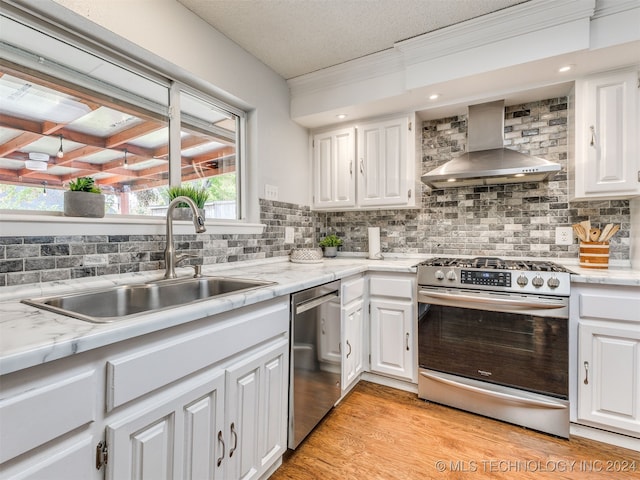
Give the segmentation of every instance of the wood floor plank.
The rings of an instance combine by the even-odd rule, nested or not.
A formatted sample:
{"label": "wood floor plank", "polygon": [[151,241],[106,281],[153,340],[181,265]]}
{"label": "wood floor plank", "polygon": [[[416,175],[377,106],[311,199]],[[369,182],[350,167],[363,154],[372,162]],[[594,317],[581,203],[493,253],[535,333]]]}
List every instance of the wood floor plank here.
{"label": "wood floor plank", "polygon": [[271,480],[335,479],[350,480],[482,479],[636,479],[640,478],[640,452],[577,437],[566,440],[418,399],[418,395],[367,382],[361,381],[349,395],[327,415],[312,434],[293,452],[288,452],[281,467],[272,475]]}

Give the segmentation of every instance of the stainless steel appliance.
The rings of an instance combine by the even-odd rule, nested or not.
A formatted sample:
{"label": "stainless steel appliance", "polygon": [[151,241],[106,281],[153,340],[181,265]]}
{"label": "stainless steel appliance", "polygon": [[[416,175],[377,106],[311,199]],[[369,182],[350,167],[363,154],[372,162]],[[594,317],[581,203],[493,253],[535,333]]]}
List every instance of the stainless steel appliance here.
{"label": "stainless steel appliance", "polygon": [[321,329],[326,327],[340,325],[340,302],[339,297],[340,281],[336,281],[295,293],[291,297],[291,329],[289,421],[288,447],[294,450],[341,397],[341,366],[339,357],[334,356],[329,360],[322,354],[321,343]]}
{"label": "stainless steel appliance", "polygon": [[487,185],[543,181],[553,176],[562,169],[560,164],[503,147],[504,125],[504,100],[469,106],[467,119],[468,133],[468,145],[467,152],[450,160],[446,163],[422,176],[422,181],[433,188],[447,188],[477,185]]}
{"label": "stainless steel appliance", "polygon": [[439,403],[567,438],[569,433],[568,368],[568,317],[570,285],[570,272],[550,262],[535,262],[482,257],[472,259],[436,258],[417,265],[419,314],[419,397]]}

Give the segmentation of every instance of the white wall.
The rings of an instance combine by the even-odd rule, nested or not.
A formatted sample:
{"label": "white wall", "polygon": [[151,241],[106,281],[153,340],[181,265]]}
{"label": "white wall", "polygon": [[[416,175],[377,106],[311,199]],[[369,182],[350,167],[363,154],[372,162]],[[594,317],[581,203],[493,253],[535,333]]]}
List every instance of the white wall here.
{"label": "white wall", "polygon": [[[193,75],[215,86],[227,102],[249,110],[249,184],[252,194],[250,211],[256,213],[258,197],[264,197],[264,183],[279,187],[279,201],[310,205],[308,148],[307,131],[292,121],[289,114],[289,89],[284,79],[176,1],[172,0],[57,0],[53,4],[50,0],[38,2],[38,8],[48,4],[48,13],[52,16],[65,15],[65,8],[70,10],[160,57],[183,70],[179,75]],[[94,35],[111,37],[103,40],[118,42],[117,38],[99,30]],[[78,28],[91,30],[91,23],[76,23]],[[133,54],[144,56],[145,52],[137,52]]]}

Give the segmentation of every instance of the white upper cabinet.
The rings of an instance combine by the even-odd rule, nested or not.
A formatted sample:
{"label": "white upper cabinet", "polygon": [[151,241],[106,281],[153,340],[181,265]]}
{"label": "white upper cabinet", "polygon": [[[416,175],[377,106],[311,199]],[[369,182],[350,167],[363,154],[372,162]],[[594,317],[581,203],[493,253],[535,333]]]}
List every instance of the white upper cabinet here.
{"label": "white upper cabinet", "polygon": [[351,127],[318,134],[313,136],[313,164],[314,208],[354,207],[356,203],[355,198],[356,193],[355,182],[355,128]]}
{"label": "white upper cabinet", "polygon": [[410,134],[408,118],[404,117],[383,122],[364,124],[358,128],[358,140],[357,144],[358,162],[358,205],[366,206],[406,205],[415,194],[412,190],[414,186],[409,184],[408,171],[407,167],[409,163],[408,155]]}
{"label": "white upper cabinet", "polygon": [[638,72],[633,69],[599,74],[576,81],[575,94],[575,149],[573,163],[570,167],[569,187],[573,199],[605,199],[628,198],[640,195],[640,156],[638,134],[640,123],[638,116]]}
{"label": "white upper cabinet", "polygon": [[314,135],[313,159],[314,209],[343,210],[388,207],[415,207],[415,180],[416,176],[414,120],[407,115],[390,119],[362,124],[354,128],[346,128]]}

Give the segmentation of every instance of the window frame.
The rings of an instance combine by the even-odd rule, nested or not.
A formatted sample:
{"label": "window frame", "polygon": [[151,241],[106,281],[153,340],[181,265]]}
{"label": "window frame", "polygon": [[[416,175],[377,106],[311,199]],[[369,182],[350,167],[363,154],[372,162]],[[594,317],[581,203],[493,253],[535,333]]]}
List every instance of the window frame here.
{"label": "window frame", "polygon": [[[180,163],[180,111],[173,106],[174,97],[181,90],[195,94],[238,117],[238,130],[236,152],[236,166],[238,178],[237,219],[206,219],[207,233],[233,234],[238,233],[257,234],[264,230],[264,224],[250,222],[248,216],[247,188],[248,182],[246,177],[248,113],[220,99],[216,87],[198,78],[178,79],[169,73],[168,62],[148,60],[140,61],[140,51],[134,58],[126,57],[113,45],[99,35],[90,41],[82,32],[63,28],[52,19],[12,6],[3,5],[2,16],[26,25],[35,30],[76,46],[91,54],[167,86],[169,101],[169,139],[170,157],[168,186],[178,185],[181,181],[180,170],[175,168]],[[112,235],[159,234],[164,233],[166,218],[143,215],[107,215],[103,218],[64,217],[61,212],[37,212],[25,210],[0,210],[0,236],[98,235],[108,234]],[[174,221],[176,233],[192,233],[193,228],[190,221]],[[18,64],[27,68],[31,67],[22,60]],[[51,74],[46,69],[36,68],[46,74]],[[54,76],[60,77],[58,70]]]}

